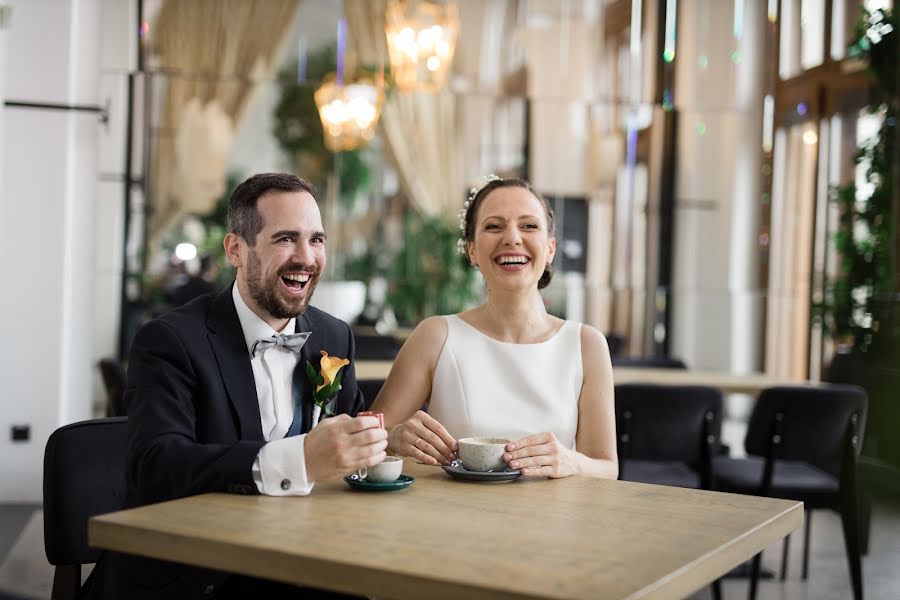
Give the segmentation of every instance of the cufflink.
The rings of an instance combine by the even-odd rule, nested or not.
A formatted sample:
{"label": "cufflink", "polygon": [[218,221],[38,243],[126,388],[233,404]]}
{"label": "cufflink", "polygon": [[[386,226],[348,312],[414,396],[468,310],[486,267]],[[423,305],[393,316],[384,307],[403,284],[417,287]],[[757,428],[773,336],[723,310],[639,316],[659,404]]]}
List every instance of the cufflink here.
{"label": "cufflink", "polygon": [[281,489],[286,491],[290,489],[291,483],[289,479],[283,479],[281,482]]}

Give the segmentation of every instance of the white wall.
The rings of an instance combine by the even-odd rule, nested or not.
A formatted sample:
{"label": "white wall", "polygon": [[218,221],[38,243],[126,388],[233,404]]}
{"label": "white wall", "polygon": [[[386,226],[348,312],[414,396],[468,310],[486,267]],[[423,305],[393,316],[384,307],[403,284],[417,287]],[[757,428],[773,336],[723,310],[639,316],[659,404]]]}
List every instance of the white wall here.
{"label": "white wall", "polygon": [[[0,423],[0,501],[40,501],[43,449],[49,434],[60,425],[90,417],[93,400],[94,368],[94,258],[95,218],[97,211],[98,136],[102,127],[94,113],[4,107],[0,193],[0,255],[6,258],[0,302],[0,379],[3,383]],[[12,9],[4,53],[0,48],[0,62],[6,63],[5,100],[91,105],[99,103],[101,0],[7,0]],[[12,424],[30,424],[31,440],[14,443],[9,439]]]}

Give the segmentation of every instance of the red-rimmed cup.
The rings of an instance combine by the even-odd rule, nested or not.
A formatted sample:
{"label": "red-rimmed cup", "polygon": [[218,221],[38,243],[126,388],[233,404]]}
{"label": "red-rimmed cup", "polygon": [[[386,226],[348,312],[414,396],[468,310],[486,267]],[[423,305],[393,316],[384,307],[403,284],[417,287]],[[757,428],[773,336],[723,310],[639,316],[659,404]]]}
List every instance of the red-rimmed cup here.
{"label": "red-rimmed cup", "polygon": [[[384,416],[383,412],[377,411],[363,411],[358,413],[357,412],[357,416],[370,416],[378,418],[380,428],[384,428]],[[368,475],[368,469],[362,468],[357,470],[357,476],[361,479],[366,479]]]}
{"label": "red-rimmed cup", "polygon": [[357,416],[372,416],[377,418],[379,422],[379,427],[384,428],[384,414],[379,411],[364,411],[357,413]]}

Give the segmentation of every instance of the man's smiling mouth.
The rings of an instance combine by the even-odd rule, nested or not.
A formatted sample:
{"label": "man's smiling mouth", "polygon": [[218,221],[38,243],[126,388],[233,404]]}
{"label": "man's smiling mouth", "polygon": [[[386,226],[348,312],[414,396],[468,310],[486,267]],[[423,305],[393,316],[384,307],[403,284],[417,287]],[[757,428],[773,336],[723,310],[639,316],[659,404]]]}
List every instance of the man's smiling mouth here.
{"label": "man's smiling mouth", "polygon": [[290,290],[295,291],[301,291],[305,289],[311,277],[309,273],[291,273],[282,275],[281,279],[286,287]]}

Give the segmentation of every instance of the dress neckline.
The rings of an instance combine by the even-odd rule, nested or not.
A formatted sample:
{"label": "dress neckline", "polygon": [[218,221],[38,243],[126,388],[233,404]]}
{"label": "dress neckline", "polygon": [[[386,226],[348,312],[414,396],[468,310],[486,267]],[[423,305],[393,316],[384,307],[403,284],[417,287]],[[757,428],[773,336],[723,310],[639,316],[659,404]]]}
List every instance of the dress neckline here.
{"label": "dress neckline", "polygon": [[473,325],[461,318],[457,313],[452,316],[468,328],[475,332],[479,335],[495,343],[513,346],[536,346],[553,341],[559,335],[569,322],[568,320],[563,320],[562,325],[551,335],[547,339],[536,342],[526,343],[522,343],[510,342],[499,340],[485,333]]}

